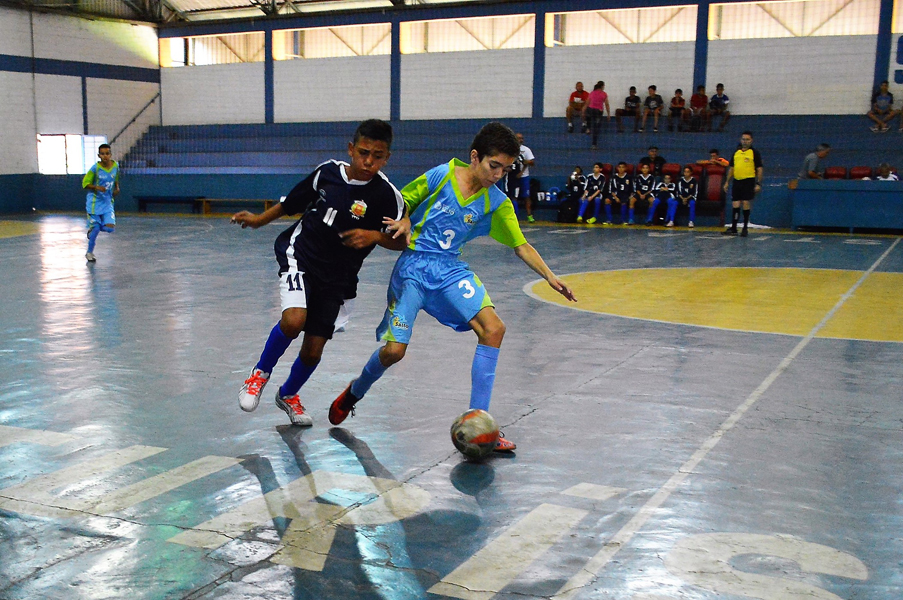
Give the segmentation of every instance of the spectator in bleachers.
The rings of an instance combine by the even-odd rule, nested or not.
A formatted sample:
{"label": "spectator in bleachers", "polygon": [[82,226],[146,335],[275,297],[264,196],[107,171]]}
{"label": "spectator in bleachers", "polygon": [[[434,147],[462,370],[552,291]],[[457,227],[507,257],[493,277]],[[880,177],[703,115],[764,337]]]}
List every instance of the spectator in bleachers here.
{"label": "spectator in bleachers", "polygon": [[613,221],[612,208],[612,204],[618,204],[621,217],[621,224],[627,223],[627,208],[634,190],[633,180],[627,172],[627,164],[623,161],[618,163],[616,172],[613,176],[608,188],[608,193],[605,200],[606,220],[605,225],[611,225]]}
{"label": "spectator in bleachers", "polygon": [[718,129],[719,132],[723,131],[729,119],[731,114],[728,109],[728,106],[730,101],[728,97],[724,92],[724,85],[719,82],[716,86],[716,94],[712,96],[709,103],[710,113],[710,119],[708,131],[712,131],[711,127],[714,123],[715,118],[720,115],[721,119]]}
{"label": "spectator in bleachers", "polygon": [[688,228],[694,228],[696,204],[698,196],[699,184],[698,180],[693,175],[693,169],[687,165],[683,170],[683,177],[677,183],[677,199],[681,204],[689,209],[689,217]]}
{"label": "spectator in bleachers", "polygon": [[641,158],[638,162],[639,165],[648,165],[651,174],[656,178],[661,177],[663,168],[667,161],[663,156],[658,155],[658,149],[655,145],[648,148],[648,156]]}
{"label": "spectator in bleachers", "polygon": [[677,88],[670,102],[668,118],[668,131],[675,131],[674,121],[677,120],[677,131],[682,131],[684,124],[689,123],[689,111],[685,108],[686,100],[684,99],[682,89]]}
{"label": "spectator in bleachers", "polygon": [[878,168],[878,173],[875,179],[881,181],[899,181],[897,174],[893,172],[889,164],[887,163],[882,163]]}
{"label": "spectator in bleachers", "polygon": [[589,202],[594,202],[594,216],[586,220],[587,224],[595,224],[599,217],[603,194],[605,189],[606,179],[602,171],[603,166],[601,162],[596,162],[593,167],[593,171],[586,179],[586,185],[583,197],[581,200],[578,215],[578,223],[582,220]]}
{"label": "spectator in bleachers", "polygon": [[585,118],[589,126],[592,135],[591,146],[591,150],[596,150],[599,131],[603,117],[606,111],[610,122],[611,114],[608,95],[604,90],[604,81],[598,81],[589,96],[585,113]]}
{"label": "spectator in bleachers", "polygon": [[729,167],[729,161],[719,155],[719,150],[714,148],[709,150],[710,159],[701,159],[696,162],[696,164],[703,165],[715,165],[725,167]]}
{"label": "spectator in bleachers", "polygon": [[[887,132],[889,129],[889,122],[901,112],[893,108],[894,100],[893,95],[888,89],[888,81],[882,81],[878,89],[873,93],[871,100],[871,109],[867,116],[876,124],[870,128],[872,132]],[[901,118],[901,125],[900,130],[903,131],[903,118]]]}
{"label": "spectator in bleachers", "polygon": [[635,209],[637,202],[644,201],[651,207],[654,193],[655,183],[655,178],[650,172],[650,163],[642,163],[640,166],[640,174],[635,177],[634,184],[634,192],[630,199],[628,225],[634,225]]}
{"label": "spectator in bleachers", "polygon": [[634,117],[634,132],[638,131],[642,110],[641,111],[642,101],[636,93],[636,88],[632,86],[629,89],[629,96],[625,98],[623,109],[617,109],[615,114],[618,132],[621,133],[623,132],[621,117]]}
{"label": "spectator in bleachers", "polygon": [[647,120],[650,115],[653,116],[653,131],[658,133],[658,121],[664,106],[664,102],[661,95],[657,94],[657,87],[651,84],[648,88],[648,94],[644,102],[642,122],[638,131],[642,133],[645,129]]}
{"label": "spectator in bleachers", "polygon": [[690,97],[690,131],[704,131],[709,128],[708,96],[705,93],[705,86],[699,85],[695,94]]}
{"label": "spectator in bleachers", "polygon": [[521,170],[518,176],[518,192],[517,197],[511,198],[516,204],[519,199],[523,199],[528,222],[534,223],[535,219],[532,213],[532,202],[530,188],[530,168],[535,165],[535,157],[531,149],[524,144],[524,137],[522,133],[517,133],[516,136],[520,146],[520,153],[516,163],[521,164]]}
{"label": "spectator in bleachers", "polygon": [[820,143],[816,148],[815,152],[810,153],[805,157],[803,166],[798,175],[799,179],[824,179],[825,168],[821,161],[830,153],[831,147],[825,143]]}
{"label": "spectator in bleachers", "polygon": [[585,116],[585,111],[586,105],[589,95],[584,89],[583,83],[578,81],[575,85],[575,91],[571,93],[566,111],[566,117],[567,121],[568,133],[574,133],[574,127],[573,122],[575,117],[579,117],[581,121],[581,127],[583,132],[587,132],[587,126]]}

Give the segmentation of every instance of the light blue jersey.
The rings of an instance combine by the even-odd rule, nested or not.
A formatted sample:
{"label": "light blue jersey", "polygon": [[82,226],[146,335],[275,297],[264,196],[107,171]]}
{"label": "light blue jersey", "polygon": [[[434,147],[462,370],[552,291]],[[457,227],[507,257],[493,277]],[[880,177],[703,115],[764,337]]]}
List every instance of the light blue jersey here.
{"label": "light blue jersey", "polygon": [[98,162],[90,168],[83,178],[82,186],[93,185],[106,187],[106,192],[88,191],[86,198],[86,212],[90,215],[112,213],[114,204],[113,191],[119,180],[119,164],[114,161],[110,169],[106,169]]}
{"label": "light blue jersey", "polygon": [[455,167],[467,167],[467,163],[454,159],[448,163],[432,169],[401,190],[412,221],[412,241],[397,262],[393,272],[387,296],[388,306],[382,322],[377,329],[377,339],[407,344],[410,340],[414,322],[419,311],[423,310],[445,325],[462,332],[471,329],[470,322],[480,310],[493,305],[481,281],[458,256],[467,240],[486,234],[512,248],[527,243],[517,222],[513,204],[498,187],[483,188],[469,198],[463,198],[454,175]]}

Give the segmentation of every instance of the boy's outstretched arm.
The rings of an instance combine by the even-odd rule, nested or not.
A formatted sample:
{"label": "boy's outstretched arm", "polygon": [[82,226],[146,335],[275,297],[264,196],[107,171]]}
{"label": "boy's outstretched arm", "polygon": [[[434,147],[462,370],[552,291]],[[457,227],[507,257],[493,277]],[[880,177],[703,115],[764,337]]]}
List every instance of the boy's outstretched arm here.
{"label": "boy's outstretched arm", "polygon": [[544,261],[539,253],[529,243],[525,243],[516,247],[514,251],[517,256],[534,271],[545,279],[553,289],[572,302],[576,302],[577,300],[572,290],[560,279],[554,274]]}
{"label": "boy's outstretched arm", "polygon": [[252,229],[256,229],[269,223],[285,215],[286,214],[281,203],[277,203],[259,215],[246,211],[241,211],[233,215],[230,220],[231,223],[239,224],[243,228],[251,227]]}

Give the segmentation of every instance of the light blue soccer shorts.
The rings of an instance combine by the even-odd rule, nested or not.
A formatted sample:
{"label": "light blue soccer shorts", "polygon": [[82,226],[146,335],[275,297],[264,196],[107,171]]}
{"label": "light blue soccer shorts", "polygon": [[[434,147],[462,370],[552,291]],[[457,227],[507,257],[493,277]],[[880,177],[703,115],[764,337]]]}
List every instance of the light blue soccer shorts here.
{"label": "light blue soccer shorts", "polygon": [[115,213],[112,209],[109,211],[104,213],[92,214],[88,213],[86,219],[87,223],[87,227],[89,230],[93,227],[95,223],[102,227],[106,225],[115,225]]}
{"label": "light blue soccer shorts", "polygon": [[387,295],[388,305],[382,321],[376,330],[377,340],[409,344],[415,319],[421,309],[434,317],[441,323],[458,331],[467,331],[472,329],[469,323],[482,309],[488,306],[494,307],[482,283],[466,263],[451,255],[406,250],[398,260],[393,271]]}

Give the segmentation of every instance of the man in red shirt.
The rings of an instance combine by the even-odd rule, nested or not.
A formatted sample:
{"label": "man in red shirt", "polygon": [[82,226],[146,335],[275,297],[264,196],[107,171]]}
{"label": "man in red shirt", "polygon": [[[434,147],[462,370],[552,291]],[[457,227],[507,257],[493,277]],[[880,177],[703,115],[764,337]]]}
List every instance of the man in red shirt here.
{"label": "man in red shirt", "polygon": [[704,131],[709,128],[708,96],[705,93],[705,86],[699,85],[695,94],[692,95],[690,101],[690,131]]}
{"label": "man in red shirt", "polygon": [[575,116],[579,116],[581,120],[581,127],[584,134],[587,130],[587,125],[585,117],[585,110],[589,94],[584,89],[583,83],[578,81],[575,86],[575,91],[571,93],[566,111],[566,117],[568,125],[568,133],[574,133],[573,121]]}

